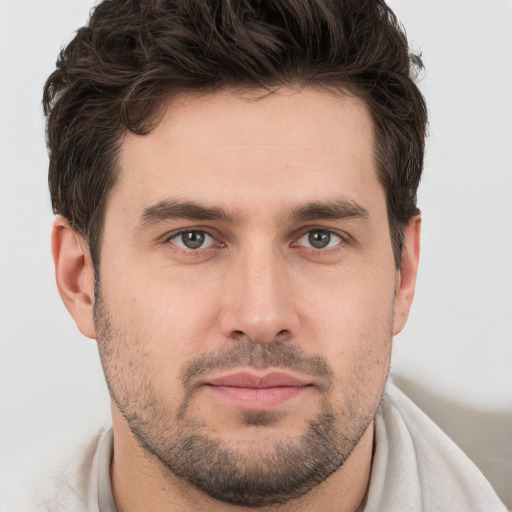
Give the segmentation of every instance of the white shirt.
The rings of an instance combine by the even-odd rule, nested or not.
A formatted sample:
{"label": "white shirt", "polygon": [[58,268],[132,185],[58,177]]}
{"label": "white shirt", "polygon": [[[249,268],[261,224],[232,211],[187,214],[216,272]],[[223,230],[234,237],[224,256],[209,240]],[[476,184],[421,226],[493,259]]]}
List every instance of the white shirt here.
{"label": "white shirt", "polygon": [[[483,475],[461,450],[411,401],[394,384],[388,383],[382,402],[375,419],[375,450],[366,502],[360,507],[360,512],[508,512]],[[73,457],[74,462],[65,466],[57,477],[41,474],[34,480],[25,481],[13,478],[11,482],[0,482],[0,512],[117,512],[110,485],[110,466],[113,444],[113,434],[111,428],[106,428],[95,438],[91,444]]]}

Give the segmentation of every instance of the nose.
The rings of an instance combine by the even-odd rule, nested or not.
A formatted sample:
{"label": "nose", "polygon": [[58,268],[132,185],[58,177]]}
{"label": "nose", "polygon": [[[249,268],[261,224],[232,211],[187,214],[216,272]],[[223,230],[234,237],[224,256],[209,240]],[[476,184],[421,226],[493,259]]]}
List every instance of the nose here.
{"label": "nose", "polygon": [[299,317],[294,303],[293,280],[284,258],[270,250],[251,250],[249,254],[239,255],[236,262],[231,264],[225,283],[223,308],[220,315],[220,329],[225,337],[235,341],[248,341],[261,344],[276,341],[286,341],[296,336],[299,326]]}

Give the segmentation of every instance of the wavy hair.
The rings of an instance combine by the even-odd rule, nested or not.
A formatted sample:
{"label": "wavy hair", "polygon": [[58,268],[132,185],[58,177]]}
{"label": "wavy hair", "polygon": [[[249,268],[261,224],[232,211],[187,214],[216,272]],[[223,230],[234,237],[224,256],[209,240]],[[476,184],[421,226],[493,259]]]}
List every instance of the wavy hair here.
{"label": "wavy hair", "polygon": [[416,193],[422,172],[427,116],[425,101],[414,80],[422,66],[420,58],[410,52],[406,36],[395,15],[383,0],[105,0],[92,11],[88,24],[78,30],[75,37],[60,53],[55,70],[49,77],[44,88],[43,104],[47,122],[47,142],[49,153],[49,185],[54,213],[64,216],[88,242],[94,262],[98,263],[104,214],[109,195],[116,183],[118,154],[123,135],[128,130],[141,135],[149,133],[158,122],[158,108],[174,94],[192,90],[213,91],[228,87],[275,89],[280,86],[327,87],[357,95],[369,106],[375,129],[378,178],[386,190],[389,225],[396,266],[400,265],[404,227],[417,214]]}

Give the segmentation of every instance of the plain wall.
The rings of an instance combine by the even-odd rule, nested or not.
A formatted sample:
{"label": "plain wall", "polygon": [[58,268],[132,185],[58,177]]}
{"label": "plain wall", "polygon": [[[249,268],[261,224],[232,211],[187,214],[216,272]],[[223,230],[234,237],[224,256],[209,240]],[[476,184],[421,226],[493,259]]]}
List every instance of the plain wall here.
{"label": "plain wall", "polygon": [[[406,330],[396,338],[392,364],[396,381],[458,442],[481,468],[507,503],[512,506],[512,269],[512,71],[509,58],[512,48],[512,2],[508,0],[395,0],[390,3],[406,27],[412,48],[421,50],[426,69],[420,84],[429,104],[430,124],[426,166],[418,200],[423,214],[422,259],[415,303]],[[8,470],[12,461],[24,456],[28,462],[32,452],[64,437],[78,437],[109,419],[109,400],[94,342],[81,336],[60,301],[54,282],[50,248],[51,209],[47,189],[47,158],[44,141],[44,122],[40,104],[43,83],[53,68],[60,47],[85,20],[93,2],[85,0],[0,0],[0,454],[0,472]]]}

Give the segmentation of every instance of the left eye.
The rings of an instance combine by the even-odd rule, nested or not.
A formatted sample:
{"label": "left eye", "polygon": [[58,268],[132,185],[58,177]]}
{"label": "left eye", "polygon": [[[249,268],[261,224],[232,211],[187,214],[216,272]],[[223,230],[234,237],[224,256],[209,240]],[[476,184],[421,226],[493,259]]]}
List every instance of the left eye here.
{"label": "left eye", "polygon": [[316,229],[317,230],[312,230],[306,233],[297,240],[297,245],[309,247],[316,249],[327,249],[333,247],[337,245],[342,241],[341,237],[330,231],[326,230]]}
{"label": "left eye", "polygon": [[211,246],[215,243],[215,239],[210,235],[204,231],[192,230],[187,231],[183,231],[172,236],[169,241],[181,248],[188,250],[194,250],[203,249]]}

